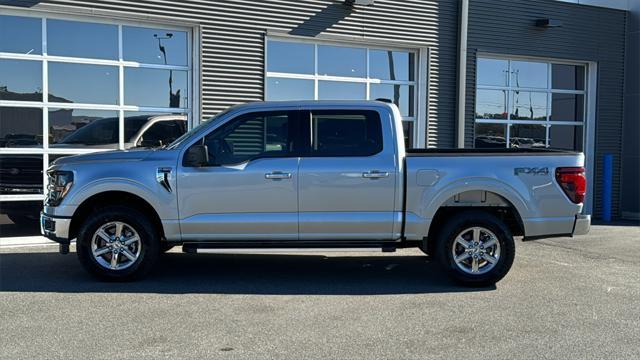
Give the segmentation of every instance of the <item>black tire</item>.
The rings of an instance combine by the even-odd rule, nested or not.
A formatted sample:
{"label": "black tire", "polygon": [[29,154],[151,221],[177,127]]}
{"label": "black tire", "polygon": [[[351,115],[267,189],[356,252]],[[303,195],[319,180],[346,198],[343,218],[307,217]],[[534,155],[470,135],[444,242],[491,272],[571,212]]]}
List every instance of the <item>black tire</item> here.
{"label": "black tire", "polygon": [[[112,281],[128,281],[141,278],[152,269],[160,254],[160,239],[157,231],[145,215],[134,209],[122,206],[108,206],[97,211],[90,215],[81,226],[78,233],[76,248],[78,258],[83,267],[91,274],[103,280]],[[93,236],[101,226],[114,221],[124,222],[138,233],[140,240],[140,253],[136,260],[127,268],[116,270],[106,268],[99,264],[92,254],[91,244]]]}
{"label": "black tire", "polygon": [[[465,286],[482,287],[493,285],[504,277],[512,266],[515,256],[515,242],[509,229],[500,219],[489,213],[482,211],[470,210],[454,214],[452,218],[446,221],[438,231],[436,236],[435,251],[436,258],[441,266],[450,277],[458,283]],[[500,255],[494,266],[487,273],[473,274],[463,271],[456,263],[452,250],[457,236],[462,232],[473,227],[485,228],[494,234],[500,246]]]}

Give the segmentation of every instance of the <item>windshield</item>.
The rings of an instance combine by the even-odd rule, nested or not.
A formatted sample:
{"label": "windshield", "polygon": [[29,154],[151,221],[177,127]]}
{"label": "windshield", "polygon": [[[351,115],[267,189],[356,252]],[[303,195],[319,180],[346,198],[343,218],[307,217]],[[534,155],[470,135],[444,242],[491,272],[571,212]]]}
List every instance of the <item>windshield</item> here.
{"label": "windshield", "polygon": [[216,115],[208,120],[203,121],[195,127],[178,138],[166,147],[166,149],[174,149],[178,146],[184,141],[189,138],[194,134],[198,132],[198,131],[212,122],[218,119],[222,116],[229,112],[233,108],[230,108]]}
{"label": "windshield", "polygon": [[[105,118],[93,121],[70,134],[62,140],[59,144],[83,144],[87,145],[116,144],[119,142],[118,126],[119,118]],[[130,117],[125,119],[125,142],[129,142],[133,136],[137,133],[148,120],[148,117]]]}

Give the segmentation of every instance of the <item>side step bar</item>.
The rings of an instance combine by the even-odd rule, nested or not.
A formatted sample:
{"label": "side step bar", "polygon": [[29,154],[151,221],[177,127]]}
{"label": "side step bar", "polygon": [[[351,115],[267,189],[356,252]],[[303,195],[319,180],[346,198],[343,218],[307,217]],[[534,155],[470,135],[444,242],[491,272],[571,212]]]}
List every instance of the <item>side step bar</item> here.
{"label": "side step bar", "polygon": [[182,249],[184,253],[218,253],[222,254],[229,253],[275,253],[294,252],[301,253],[324,252],[396,252],[396,243],[352,243],[318,243],[292,242],[292,244],[272,242],[253,242],[249,243],[227,242],[206,242],[204,243],[184,243]]}

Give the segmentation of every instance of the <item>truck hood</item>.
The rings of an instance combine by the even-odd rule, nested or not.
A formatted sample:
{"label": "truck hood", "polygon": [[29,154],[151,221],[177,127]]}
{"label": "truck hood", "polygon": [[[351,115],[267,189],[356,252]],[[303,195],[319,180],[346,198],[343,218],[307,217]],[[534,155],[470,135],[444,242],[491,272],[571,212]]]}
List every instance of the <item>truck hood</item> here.
{"label": "truck hood", "polygon": [[63,157],[56,160],[54,164],[55,166],[74,164],[92,162],[120,162],[141,161],[153,154],[157,150],[141,149],[136,149],[132,150],[121,150],[101,152]]}

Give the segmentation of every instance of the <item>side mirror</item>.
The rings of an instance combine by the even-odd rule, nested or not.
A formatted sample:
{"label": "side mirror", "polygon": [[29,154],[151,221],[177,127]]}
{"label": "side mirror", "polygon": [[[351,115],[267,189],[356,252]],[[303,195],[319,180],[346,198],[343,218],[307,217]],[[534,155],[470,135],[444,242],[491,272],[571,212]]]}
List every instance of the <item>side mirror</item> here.
{"label": "side mirror", "polygon": [[200,167],[208,165],[209,163],[208,149],[206,145],[197,144],[192,146],[186,151],[183,164],[190,167]]}

